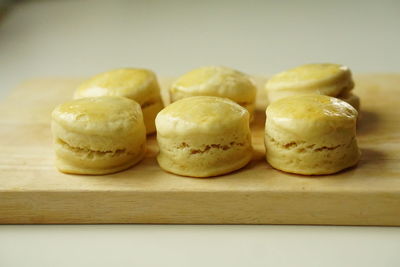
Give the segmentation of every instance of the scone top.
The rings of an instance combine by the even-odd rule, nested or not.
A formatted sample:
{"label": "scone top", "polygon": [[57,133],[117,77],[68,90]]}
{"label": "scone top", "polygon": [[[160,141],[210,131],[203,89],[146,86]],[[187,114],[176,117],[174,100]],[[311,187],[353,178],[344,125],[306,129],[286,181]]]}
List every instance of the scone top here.
{"label": "scone top", "polygon": [[299,93],[308,94],[314,93],[323,95],[334,96],[334,97],[347,92],[354,88],[354,84],[351,72],[349,68],[343,65],[327,63],[321,64],[308,64],[297,67],[277,74],[267,81],[266,86],[267,91],[286,91],[295,90],[299,92]]}
{"label": "scone top", "polygon": [[112,96],[120,96],[129,98],[135,100],[141,105],[150,99],[157,98],[160,94],[160,89],[155,74],[151,71],[146,69],[130,68],[121,68],[99,74],[86,81],[79,86],[75,92],[74,98],[95,97],[107,95]]}
{"label": "scone top", "polygon": [[65,129],[76,133],[93,134],[103,136],[114,136],[119,133],[122,134],[126,131],[132,131],[136,125],[144,124],[140,105],[134,101],[126,98],[115,96],[104,96],[102,97],[84,98],[66,102],[56,107],[52,113],[53,122],[57,123]]}
{"label": "scone top", "polygon": [[228,99],[224,98],[208,96],[195,96],[182,99],[169,105],[160,112],[156,117],[157,133],[164,135],[179,133],[187,134],[210,133],[215,134],[219,132],[223,132],[231,129],[237,127],[237,124],[248,126],[249,120],[249,112],[243,107]]}
{"label": "scone top", "polygon": [[322,95],[304,95],[300,96],[294,96],[285,98],[277,101],[268,106],[266,113],[274,119],[285,121],[287,119],[296,119],[317,121],[318,120],[329,120],[352,121],[356,121],[358,113],[350,104],[336,98]]}
{"label": "scone top", "polygon": [[349,104],[336,98],[320,95],[302,95],[300,96],[294,96],[281,99],[269,105],[266,111],[267,121],[267,125],[284,130],[287,134],[303,136],[301,138],[318,139],[322,139],[327,134],[331,135],[335,132],[340,136],[348,131],[355,132],[355,128],[357,119],[358,112]]}
{"label": "scone top", "polygon": [[254,102],[256,95],[256,87],[249,77],[245,74],[239,71],[227,67],[217,66],[207,66],[209,67],[204,67],[193,70],[180,77],[177,81],[174,82],[170,89],[172,101],[175,101],[190,96],[203,95],[225,97],[230,99],[242,105]]}

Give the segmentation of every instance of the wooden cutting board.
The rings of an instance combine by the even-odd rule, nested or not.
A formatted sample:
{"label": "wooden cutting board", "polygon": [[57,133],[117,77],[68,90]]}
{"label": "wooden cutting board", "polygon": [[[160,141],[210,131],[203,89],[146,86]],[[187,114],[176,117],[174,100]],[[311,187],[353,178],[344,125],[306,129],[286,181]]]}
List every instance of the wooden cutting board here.
{"label": "wooden cutting board", "polygon": [[[400,74],[368,75],[356,76],[356,93],[362,98],[362,110],[358,128],[358,137],[363,156],[358,166],[334,175],[313,177],[287,174],[273,169],[264,160],[263,135],[266,101],[261,89],[258,96],[258,110],[252,127],[253,133],[254,156],[250,164],[243,169],[228,175],[205,179],[181,177],[163,172],[156,163],[157,145],[153,135],[148,140],[149,150],[145,159],[138,165],[126,171],[110,175],[100,176],[67,175],[59,172],[53,166],[54,159],[49,125],[51,110],[59,103],[71,98],[73,90],[82,79],[55,78],[35,80],[24,83],[2,102],[0,108],[0,223],[36,224],[57,223],[168,223],[191,224],[317,224],[340,225],[400,225]],[[169,79],[163,81],[163,96]],[[261,86],[265,79],[258,78],[258,82]]]}

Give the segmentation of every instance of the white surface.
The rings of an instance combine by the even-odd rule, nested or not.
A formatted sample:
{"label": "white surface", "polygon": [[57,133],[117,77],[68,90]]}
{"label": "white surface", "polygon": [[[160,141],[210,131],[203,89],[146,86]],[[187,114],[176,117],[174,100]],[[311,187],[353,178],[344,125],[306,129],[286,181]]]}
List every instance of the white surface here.
{"label": "white surface", "polygon": [[[116,67],[127,66],[139,66],[153,69],[161,75],[179,75],[192,68],[204,65],[219,64],[234,67],[249,73],[271,74],[302,63],[330,61],[347,64],[356,72],[400,72],[400,1],[353,2],[343,1],[296,1],[290,2],[184,1],[180,2],[154,1],[36,1],[18,4],[0,23],[0,96],[4,96],[10,88],[29,78],[48,76],[85,76]],[[364,227],[270,226],[215,226],[94,225],[90,226],[0,226],[0,266],[127,266],[128,262],[140,266],[265,266],[268,262],[273,266],[400,266],[400,228]]]}
{"label": "white surface", "polygon": [[303,266],[314,267],[395,266],[400,266],[399,251],[399,232],[397,228],[359,227],[288,226],[209,226],[113,225],[90,225],[86,226],[0,226],[0,266],[38,266],[42,267],[53,266],[94,266],[99,267],[138,266],[142,267],[151,266],[228,266],[232,267],[263,266]]}

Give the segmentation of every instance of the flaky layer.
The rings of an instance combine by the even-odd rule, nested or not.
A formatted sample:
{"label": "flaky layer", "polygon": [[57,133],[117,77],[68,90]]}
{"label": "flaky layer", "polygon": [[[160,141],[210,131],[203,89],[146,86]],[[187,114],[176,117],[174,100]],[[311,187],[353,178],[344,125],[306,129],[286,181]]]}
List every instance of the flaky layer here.
{"label": "flaky layer", "polygon": [[315,143],[309,143],[302,140],[287,140],[284,142],[279,142],[269,135],[265,135],[266,155],[266,159],[271,166],[277,169],[288,172],[306,175],[314,175],[331,174],[355,165],[358,162],[360,155],[356,140],[354,137],[346,142],[333,144],[331,146],[327,146]]}
{"label": "flaky layer", "polygon": [[56,154],[56,167],[61,171],[67,173],[97,175],[112,173],[126,169],[138,163],[144,156],[146,148],[145,143],[140,144],[138,147],[131,148],[131,150],[124,149],[120,149],[108,151],[97,151],[73,147],[59,139],[54,141],[54,145]]}
{"label": "flaky layer", "polygon": [[184,138],[174,139],[157,136],[158,144],[159,142],[160,152],[157,158],[160,167],[169,172],[184,176],[201,177],[207,177],[225,174],[241,168],[249,162],[252,156],[252,151],[250,135],[243,138],[230,139],[226,137],[220,137],[208,138],[209,142],[200,144],[197,139]]}
{"label": "flaky layer", "polygon": [[102,135],[100,131],[99,133],[91,132],[86,134],[81,132],[76,132],[64,127],[56,121],[53,120],[51,126],[54,140],[62,140],[63,142],[68,144],[72,147],[97,151],[112,151],[125,149],[130,150],[136,148],[145,142],[146,135],[144,123],[142,122],[136,125],[131,125],[130,127],[120,131],[116,130],[113,134]]}

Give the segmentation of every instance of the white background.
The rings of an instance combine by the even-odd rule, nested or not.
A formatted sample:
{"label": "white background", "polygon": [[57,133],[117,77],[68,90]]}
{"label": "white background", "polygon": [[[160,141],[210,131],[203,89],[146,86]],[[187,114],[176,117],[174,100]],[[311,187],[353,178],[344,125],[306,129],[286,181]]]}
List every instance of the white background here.
{"label": "white background", "polygon": [[[36,77],[63,76],[86,76],[110,69],[125,66],[153,68],[160,76],[176,76],[196,67],[207,65],[226,65],[253,74],[269,75],[300,64],[312,62],[334,62],[346,64],[356,73],[375,72],[400,72],[400,1],[387,1],[185,1],[43,1],[21,2],[14,6],[0,22],[0,97],[4,97],[10,89],[25,80]],[[0,226],[0,266],[128,266],[173,266],[265,266],[269,263],[273,266],[400,266],[400,228],[380,227],[284,226],[200,226],[148,225],[99,225],[73,226]]]}

